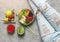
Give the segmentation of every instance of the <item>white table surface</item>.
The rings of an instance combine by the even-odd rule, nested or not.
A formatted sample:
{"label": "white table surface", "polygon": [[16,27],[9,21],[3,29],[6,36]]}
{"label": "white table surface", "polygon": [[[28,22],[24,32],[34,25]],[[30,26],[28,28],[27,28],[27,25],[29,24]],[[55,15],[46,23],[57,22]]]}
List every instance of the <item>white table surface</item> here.
{"label": "white table surface", "polygon": [[[17,35],[17,27],[20,26],[20,25],[17,20],[18,20],[18,17],[14,18],[16,19],[16,24],[14,24],[16,28],[15,29],[15,33],[13,35],[9,35],[7,32],[6,28],[8,24],[4,24],[2,20],[2,18],[3,20],[5,16],[4,15],[5,11],[9,9],[15,9],[15,13],[19,12],[17,11],[23,8],[27,8],[30,9],[28,4],[27,1],[28,0],[0,0],[0,42],[41,42],[41,39],[40,38],[38,29],[36,21],[34,21],[34,22],[30,27],[36,34],[37,35],[32,35],[29,31],[25,30],[25,36],[22,38]],[[60,11],[60,0],[47,0],[49,4],[55,8],[59,13]]]}

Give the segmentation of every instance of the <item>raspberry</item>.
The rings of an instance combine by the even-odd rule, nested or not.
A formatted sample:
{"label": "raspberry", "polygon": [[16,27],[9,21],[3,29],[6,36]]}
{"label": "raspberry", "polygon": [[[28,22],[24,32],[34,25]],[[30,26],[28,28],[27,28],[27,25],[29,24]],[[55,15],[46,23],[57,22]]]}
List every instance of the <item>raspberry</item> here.
{"label": "raspberry", "polygon": [[29,22],[33,20],[33,17],[31,16],[27,16],[26,19],[27,22]]}

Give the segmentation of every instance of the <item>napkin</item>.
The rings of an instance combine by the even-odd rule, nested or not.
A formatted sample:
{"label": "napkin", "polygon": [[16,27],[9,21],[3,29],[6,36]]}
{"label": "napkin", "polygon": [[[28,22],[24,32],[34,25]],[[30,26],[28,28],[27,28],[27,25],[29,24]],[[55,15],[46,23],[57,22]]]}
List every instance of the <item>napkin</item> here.
{"label": "napkin", "polygon": [[[42,1],[38,0],[32,0],[36,6],[40,9],[42,13],[48,21],[54,28],[56,31],[60,31],[60,13],[59,13],[52,7],[45,1],[43,4]],[[43,1],[44,1],[45,0],[43,0]],[[40,2],[41,2],[41,3],[40,4]]]}
{"label": "napkin", "polygon": [[[37,13],[36,18],[37,18],[37,22],[39,27],[39,26],[40,32],[41,33],[41,38],[42,38],[43,42],[60,42],[60,31],[58,31],[58,27],[57,27],[56,23],[54,24],[54,21],[52,22],[53,19],[51,20],[51,18],[48,17],[51,17],[51,16],[55,18],[54,16],[51,15],[55,15],[51,13],[56,13],[56,16],[57,16],[56,18],[60,16],[58,14],[60,14],[48,4],[46,1],[45,3],[41,3],[39,5],[37,4],[40,0],[38,1],[36,0],[37,1],[33,0],[34,4],[39,8],[37,10],[39,9],[39,10],[42,10],[41,11]],[[46,7],[44,7],[46,5],[49,6],[46,8]],[[36,6],[33,6],[32,2],[31,5],[34,7]],[[53,27],[55,27],[54,29]],[[47,31],[46,33],[45,31]],[[48,32],[49,30],[50,32]],[[54,31],[53,33],[52,31]],[[36,13],[33,13],[36,14]],[[41,13],[41,12],[43,12]],[[46,15],[46,14],[48,14]],[[49,23],[51,23],[49,24]],[[50,24],[52,24],[50,25]],[[44,29],[44,28],[46,28]],[[48,30],[48,29],[50,29]],[[34,8],[33,8],[34,9]],[[49,11],[48,10],[49,10]],[[50,15],[50,16],[49,16]],[[54,25],[53,24],[54,24]],[[51,25],[52,25],[52,26]],[[56,30],[56,31],[55,31]]]}
{"label": "napkin", "polygon": [[39,28],[40,29],[41,37],[43,37],[56,32],[54,29],[45,18],[42,14],[37,8],[31,1],[32,0],[30,0],[28,1],[30,6],[33,11],[34,15],[35,14]]}

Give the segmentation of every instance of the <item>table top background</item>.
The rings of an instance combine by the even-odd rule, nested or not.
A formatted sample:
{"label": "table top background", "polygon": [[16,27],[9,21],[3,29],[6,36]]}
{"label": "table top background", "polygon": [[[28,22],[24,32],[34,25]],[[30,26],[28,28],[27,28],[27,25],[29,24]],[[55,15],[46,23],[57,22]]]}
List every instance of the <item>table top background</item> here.
{"label": "table top background", "polygon": [[[37,35],[32,35],[29,31],[25,30],[25,36],[22,38],[17,35],[17,27],[20,26],[20,25],[17,20],[18,20],[18,17],[14,18],[16,19],[15,22],[16,20],[16,24],[14,24],[16,28],[15,29],[15,33],[13,35],[9,35],[7,32],[6,28],[8,24],[4,24],[2,20],[3,19],[5,18],[4,14],[6,10],[11,9],[15,9],[15,13],[17,14],[18,10],[23,9],[21,8],[26,8],[30,9],[29,4],[28,6],[27,0],[0,0],[0,42],[41,42],[41,41],[40,37],[41,39],[39,32],[36,20],[34,22],[30,27],[36,34]],[[47,0],[47,2],[59,12],[60,12],[60,0]]]}

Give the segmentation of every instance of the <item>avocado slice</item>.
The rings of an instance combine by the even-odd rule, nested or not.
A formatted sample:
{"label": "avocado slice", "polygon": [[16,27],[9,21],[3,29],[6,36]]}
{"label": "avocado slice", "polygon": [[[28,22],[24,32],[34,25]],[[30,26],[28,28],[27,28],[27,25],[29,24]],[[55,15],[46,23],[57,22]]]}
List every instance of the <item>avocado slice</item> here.
{"label": "avocado slice", "polygon": [[17,33],[18,35],[22,35],[26,32],[25,31],[24,27],[18,27],[17,29]]}

